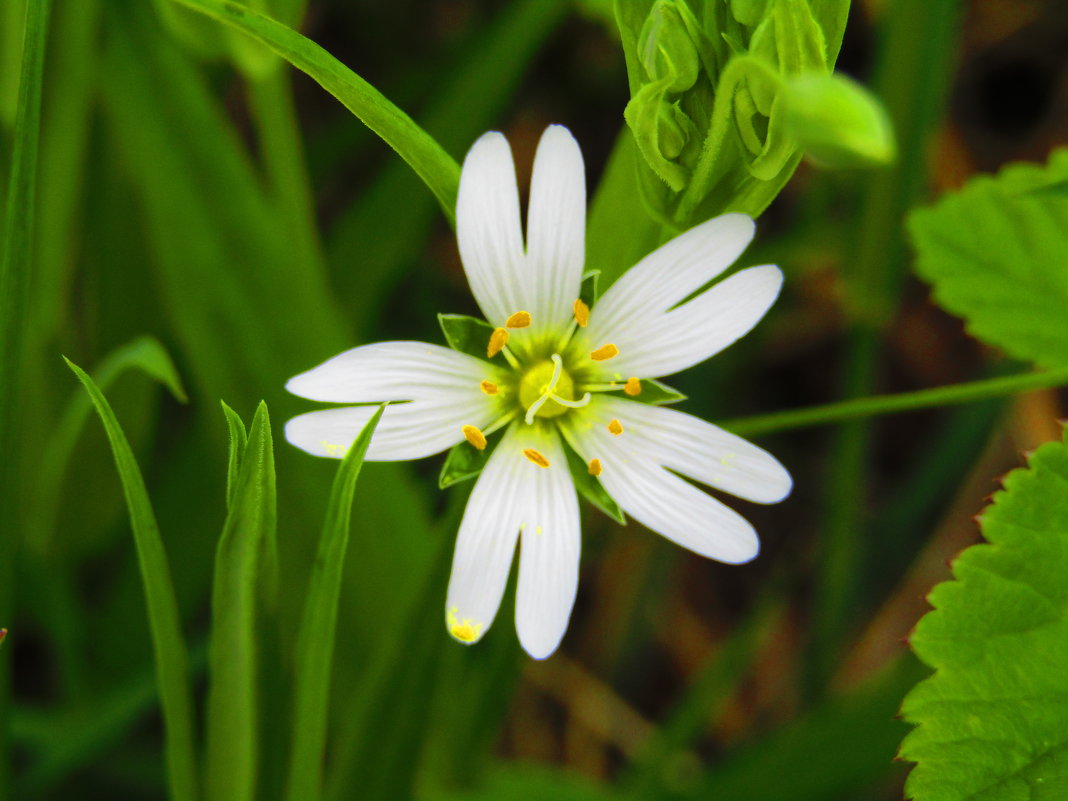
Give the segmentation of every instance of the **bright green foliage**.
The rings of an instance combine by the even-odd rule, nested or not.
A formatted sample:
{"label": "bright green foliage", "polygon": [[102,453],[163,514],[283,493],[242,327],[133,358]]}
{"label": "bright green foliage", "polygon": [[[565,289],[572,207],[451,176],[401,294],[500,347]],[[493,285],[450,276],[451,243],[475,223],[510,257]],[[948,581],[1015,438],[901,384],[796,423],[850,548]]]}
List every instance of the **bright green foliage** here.
{"label": "bright green foliage", "polygon": [[293,703],[293,740],[290,753],[287,798],[293,801],[320,798],[322,793],[322,771],[326,737],[330,674],[333,660],[343,569],[349,540],[353,498],[370,439],[385,409],[383,404],[356,438],[339,466],[332,489],[318,549],[313,567],[297,642]]}
{"label": "bright green foliage", "polygon": [[128,507],[137,553],[155,655],[156,675],[166,734],[166,758],[171,801],[194,801],[197,787],[191,698],[188,674],[188,656],[181,628],[170,570],[156,520],[143,478],[126,437],[108,402],[90,376],[67,359],[67,364],[84,386],[103,424],[110,443]]}
{"label": "bright green foliage", "polygon": [[439,314],[438,319],[448,345],[455,350],[482,359],[487,358],[487,349],[490,337],[494,331],[494,327],[484,320],[466,315],[450,314]]}
{"label": "bright green foliage", "polygon": [[564,451],[568,461],[569,469],[577,490],[583,497],[606,514],[621,524],[626,524],[626,519],[622,510],[618,504],[605,490],[599,481],[590,475],[588,465],[569,447],[565,447]]}
{"label": "bright green foliage", "polygon": [[486,448],[479,450],[465,440],[450,449],[443,464],[439,477],[439,488],[444,489],[467,480],[477,477],[484,468],[495,445],[495,439],[488,443]]}
{"label": "bright green foliage", "polygon": [[907,793],[918,801],[1051,801],[1068,797],[1068,609],[1068,447],[1064,442],[1045,444],[1032,455],[1028,468],[1012,471],[979,519],[987,543],[971,547],[952,563],[955,580],[938,585],[928,597],[934,609],[921,620],[909,641],[918,656],[937,671],[908,694],[902,710],[907,720],[919,725],[903,742],[901,756],[918,763],[909,777]]}
{"label": "bright green foliage", "polygon": [[258,735],[257,704],[257,601],[260,583],[270,578],[262,559],[267,542],[273,541],[277,515],[273,447],[266,404],[258,405],[234,487],[232,503],[217,547],[212,604],[212,630],[209,663],[211,679],[207,701],[206,796],[209,801],[250,801],[255,798]]}
{"label": "bright green foliage", "polygon": [[233,506],[237,483],[248,440],[247,430],[241,417],[224,402],[220,402],[226,419],[230,438],[228,454],[227,489],[227,507],[229,511]]}
{"label": "bright green foliage", "polygon": [[684,229],[725,211],[743,211],[756,216],[769,204],[792,174],[800,158],[800,142],[790,128],[798,115],[788,118],[781,97],[784,80],[801,75],[826,75],[834,66],[849,5],[848,0],[781,0],[724,4],[721,0],[646,0],[630,2],[616,1],[616,15],[627,63],[632,98],[624,113],[641,157],[638,165],[642,195],[651,214],[669,228]]}
{"label": "bright green foliage", "polygon": [[1003,349],[1008,355],[1047,367],[1068,366],[1068,271],[1064,270],[1068,252],[1068,195],[1045,189],[1068,179],[1068,150],[1055,151],[1046,167],[1021,163],[1007,167],[996,176],[972,179],[961,191],[946,196],[933,206],[915,211],[909,217],[909,231],[918,256],[916,270],[933,285],[933,296],[939,305],[964,319],[968,330],[979,339]]}
{"label": "bright green foliage", "polygon": [[398,153],[422,179],[436,196],[443,212],[449,220],[453,219],[459,180],[459,166],[435,140],[372,86],[346,67],[321,47],[285,25],[230,0],[174,0],[234,27],[274,50],[321,85]]}

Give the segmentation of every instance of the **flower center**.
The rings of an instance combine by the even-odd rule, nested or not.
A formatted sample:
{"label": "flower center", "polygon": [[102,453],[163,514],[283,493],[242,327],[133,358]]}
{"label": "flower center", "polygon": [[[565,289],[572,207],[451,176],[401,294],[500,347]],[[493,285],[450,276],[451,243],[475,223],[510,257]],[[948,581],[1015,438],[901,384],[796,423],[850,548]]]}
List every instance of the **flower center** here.
{"label": "flower center", "polygon": [[564,370],[559,356],[554,353],[554,358],[537,363],[528,369],[521,378],[519,385],[519,400],[522,407],[528,411],[528,422],[532,422],[533,417],[552,418],[563,414],[569,409],[568,405],[559,403],[558,400],[574,402],[574,384],[568,372]]}

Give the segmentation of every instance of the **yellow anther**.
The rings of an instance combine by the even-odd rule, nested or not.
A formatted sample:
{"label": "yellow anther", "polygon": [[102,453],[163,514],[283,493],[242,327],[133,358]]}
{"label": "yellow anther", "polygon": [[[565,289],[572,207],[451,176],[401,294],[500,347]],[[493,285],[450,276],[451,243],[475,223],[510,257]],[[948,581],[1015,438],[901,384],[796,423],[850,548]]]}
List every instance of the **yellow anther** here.
{"label": "yellow anther", "polygon": [[488,395],[494,395],[498,394],[499,390],[498,386],[494,383],[488,380],[484,380],[480,382],[480,387],[483,392]]}
{"label": "yellow anther", "polygon": [[543,468],[548,468],[550,464],[547,458],[537,450],[529,448],[523,450],[523,455],[530,461],[536,465]]}
{"label": "yellow anther", "polygon": [[518,311],[507,318],[505,324],[506,328],[513,329],[518,329],[525,328],[531,325],[532,318],[529,312],[525,311]]}
{"label": "yellow anther", "polygon": [[607,428],[610,433],[617,436],[623,433],[623,427],[618,419],[613,419],[608,423]]}
{"label": "yellow anther", "polygon": [[589,460],[588,470],[589,474],[595,477],[600,475],[603,469],[600,460],[596,458]]}
{"label": "yellow anther", "polygon": [[587,304],[580,299],[576,299],[573,304],[574,318],[579,327],[584,327],[588,326],[590,310]]}
{"label": "yellow anther", "polygon": [[480,451],[485,449],[487,444],[485,436],[480,429],[472,425],[464,425],[461,430],[468,442]]}
{"label": "yellow anther", "polygon": [[624,386],[624,392],[631,397],[640,395],[642,388],[640,380],[636,377],[632,377],[629,378]]}
{"label": "yellow anther", "polygon": [[612,343],[608,343],[590,353],[590,358],[595,361],[604,361],[612,358],[618,355],[619,351],[618,347]]}
{"label": "yellow anther", "polygon": [[487,357],[491,358],[498,354],[507,344],[509,337],[509,332],[504,328],[496,328],[491,335],[489,341],[487,349]]}

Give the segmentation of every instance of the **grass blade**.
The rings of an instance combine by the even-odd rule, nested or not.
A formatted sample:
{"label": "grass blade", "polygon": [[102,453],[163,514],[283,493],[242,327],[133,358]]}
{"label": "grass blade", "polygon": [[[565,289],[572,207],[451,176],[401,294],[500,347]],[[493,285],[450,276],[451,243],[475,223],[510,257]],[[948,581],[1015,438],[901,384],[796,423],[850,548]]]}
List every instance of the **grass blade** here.
{"label": "grass blade", "polygon": [[230,438],[229,442],[227,484],[227,510],[233,509],[234,497],[237,487],[237,482],[248,439],[248,434],[245,426],[240,416],[223,401],[221,404],[228,427]]}
{"label": "grass blade", "polygon": [[399,154],[433,192],[447,218],[453,220],[459,180],[459,165],[431,136],[372,86],[318,45],[285,25],[230,0],[174,0],[239,30],[269,47],[321,85]]}
{"label": "grass blade", "polygon": [[108,402],[90,376],[68,359],[64,360],[84,386],[103,424],[112,449],[129,511],[143,584],[156,664],[156,671],[165,729],[166,760],[171,800],[176,801],[194,801],[197,795],[191,701],[188,674],[188,655],[182,633],[170,571],[156,520],[143,478],[126,437]]}
{"label": "grass blade", "polygon": [[[39,552],[47,550],[55,530],[55,521],[60,503],[59,497],[64,476],[79,436],[92,408],[89,398],[79,392],[70,399],[41,456],[29,499],[25,525],[27,543]],[[106,391],[113,382],[130,369],[139,369],[165,386],[176,399],[184,403],[187,399],[181,380],[170,356],[160,343],[152,337],[139,337],[111,352],[94,372],[94,380],[101,391]]]}
{"label": "grass blade", "polygon": [[349,537],[352,502],[356,484],[370,439],[382,415],[383,405],[374,415],[353,443],[337,472],[309,585],[305,608],[297,643],[293,723],[294,734],[286,796],[287,801],[306,801],[322,798],[322,763],[326,735],[330,670],[332,663],[342,576]]}
{"label": "grass blade", "polygon": [[272,538],[276,523],[276,497],[273,449],[267,406],[261,402],[255,415],[236,482],[232,502],[216,554],[212,609],[212,629],[209,656],[210,680],[206,721],[206,797],[215,801],[253,801],[258,757],[257,682],[257,597],[264,542]]}

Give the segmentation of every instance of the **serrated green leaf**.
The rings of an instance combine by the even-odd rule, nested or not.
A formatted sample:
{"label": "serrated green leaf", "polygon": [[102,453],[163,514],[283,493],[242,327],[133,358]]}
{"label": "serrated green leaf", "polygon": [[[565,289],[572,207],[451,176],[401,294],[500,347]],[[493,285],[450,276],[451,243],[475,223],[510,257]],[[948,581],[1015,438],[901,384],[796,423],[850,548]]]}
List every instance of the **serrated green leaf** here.
{"label": "serrated green leaf", "polygon": [[285,25],[230,0],[174,0],[179,3],[235,28],[273,50],[321,85],[399,154],[434,193],[446,218],[453,220],[459,181],[459,165],[437,142],[377,90],[318,45]]}
{"label": "serrated green leaf", "polygon": [[494,327],[484,320],[470,316],[454,314],[439,314],[438,319],[448,345],[453,349],[481,359],[487,359],[487,349],[490,337],[494,331]]}
{"label": "serrated green leaf", "polygon": [[326,736],[330,673],[333,661],[338,608],[345,557],[349,540],[352,505],[356,485],[371,437],[385,409],[384,405],[378,409],[353,442],[340,465],[334,481],[309,585],[296,647],[293,718],[293,743],[290,756],[286,798],[292,801],[322,798],[322,773]]}
{"label": "serrated green leaf", "polygon": [[1068,196],[1048,191],[1048,187],[1068,179],[1068,149],[1054,152],[1047,166],[1016,164],[1005,168],[995,177],[976,177],[959,192],[948,195],[932,207],[916,210],[910,215],[908,228],[918,255],[916,269],[933,287],[933,297],[939,305],[962,318],[971,334],[1013,356],[1047,367],[1068,365],[1068,277]]}
{"label": "serrated green leaf", "polygon": [[568,465],[576,488],[583,497],[607,515],[622,525],[626,525],[626,519],[621,508],[611,497],[597,479],[589,473],[589,466],[575,453],[571,447],[563,447],[568,460]]}
{"label": "serrated green leaf", "polygon": [[485,449],[479,450],[465,440],[451,448],[442,467],[439,477],[439,488],[444,489],[467,480],[477,477],[483,470],[493,449],[488,443]]}
{"label": "serrated green leaf", "polygon": [[261,577],[268,575],[261,564],[264,544],[272,538],[276,523],[276,497],[273,446],[266,404],[261,402],[255,414],[236,482],[233,499],[216,552],[212,603],[212,627],[209,657],[210,680],[207,704],[206,726],[207,730],[205,796],[212,801],[250,801],[255,798],[259,740],[257,706],[257,599]]}
{"label": "serrated green leaf", "polygon": [[155,658],[157,680],[166,734],[166,757],[170,795],[176,801],[193,801],[197,796],[196,764],[192,723],[192,704],[188,674],[188,656],[182,632],[170,569],[156,520],[143,478],[127,439],[110,406],[92,378],[71,361],[64,359],[84,386],[103,424],[112,449],[128,508],[145,596]]}
{"label": "serrated green leaf", "polygon": [[907,795],[917,801],[957,801],[1050,800],[1068,798],[1068,612],[1068,444],[1048,443],[1034,453],[1027,468],[1012,471],[979,520],[986,543],[968,548],[953,564],[954,580],[937,585],[928,597],[934,609],[922,618],[909,641],[916,654],[937,672],[910,691],[901,708],[906,720],[919,726],[904,739],[901,756],[917,763],[906,784]]}

